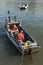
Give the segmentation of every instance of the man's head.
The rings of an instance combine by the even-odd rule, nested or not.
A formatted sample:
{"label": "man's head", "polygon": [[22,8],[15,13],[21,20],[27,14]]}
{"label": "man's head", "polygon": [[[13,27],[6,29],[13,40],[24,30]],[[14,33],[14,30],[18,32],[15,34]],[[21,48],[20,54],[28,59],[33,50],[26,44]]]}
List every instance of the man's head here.
{"label": "man's head", "polygon": [[21,33],[23,33],[23,30],[21,30]]}

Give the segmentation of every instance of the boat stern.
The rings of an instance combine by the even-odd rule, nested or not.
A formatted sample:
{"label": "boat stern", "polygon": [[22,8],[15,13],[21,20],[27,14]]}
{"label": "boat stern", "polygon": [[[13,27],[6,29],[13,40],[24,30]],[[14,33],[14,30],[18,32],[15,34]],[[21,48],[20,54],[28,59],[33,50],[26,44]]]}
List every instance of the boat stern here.
{"label": "boat stern", "polygon": [[30,54],[38,52],[41,47],[39,47],[41,46],[36,43],[32,43],[32,44],[24,46],[22,46],[24,53],[25,51],[27,55],[28,52]]}

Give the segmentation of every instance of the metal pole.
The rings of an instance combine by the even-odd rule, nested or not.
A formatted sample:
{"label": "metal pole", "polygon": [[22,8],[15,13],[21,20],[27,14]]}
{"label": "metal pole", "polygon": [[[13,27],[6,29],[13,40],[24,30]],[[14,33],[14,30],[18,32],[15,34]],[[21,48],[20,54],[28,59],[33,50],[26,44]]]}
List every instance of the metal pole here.
{"label": "metal pole", "polygon": [[11,22],[10,19],[10,11],[8,9],[8,18],[9,22]]}

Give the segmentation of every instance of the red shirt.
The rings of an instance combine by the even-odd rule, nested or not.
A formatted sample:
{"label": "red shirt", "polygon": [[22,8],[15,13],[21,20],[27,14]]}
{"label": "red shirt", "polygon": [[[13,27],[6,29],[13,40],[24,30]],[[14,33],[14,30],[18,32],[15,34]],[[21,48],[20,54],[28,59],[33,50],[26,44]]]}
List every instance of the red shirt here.
{"label": "red shirt", "polygon": [[19,29],[18,28],[13,26],[11,27],[11,31],[15,31]]}
{"label": "red shirt", "polygon": [[17,39],[18,37],[18,40],[23,40],[24,39],[24,35],[22,33],[18,33],[17,37],[18,35]]}

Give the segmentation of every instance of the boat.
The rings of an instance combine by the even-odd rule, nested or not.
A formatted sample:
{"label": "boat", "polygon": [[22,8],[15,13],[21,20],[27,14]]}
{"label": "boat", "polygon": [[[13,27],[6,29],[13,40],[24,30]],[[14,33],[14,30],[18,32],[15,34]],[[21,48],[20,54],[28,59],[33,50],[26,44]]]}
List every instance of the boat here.
{"label": "boat", "polygon": [[[5,24],[5,28],[6,34],[9,39],[12,43],[20,52],[21,53],[25,52],[24,53],[24,54],[28,54],[26,53],[31,54],[35,52],[39,51],[40,47],[40,46],[33,37],[29,34],[22,28],[21,23],[20,21],[15,21],[17,22],[13,21],[12,22],[6,21]],[[10,28],[11,25],[15,25],[18,26],[18,29],[23,30],[25,39],[24,40],[22,45],[22,43],[18,41],[16,37],[11,35]]]}
{"label": "boat", "polygon": [[28,4],[26,3],[21,3],[20,5],[20,9],[23,10],[27,9],[28,8]]}

